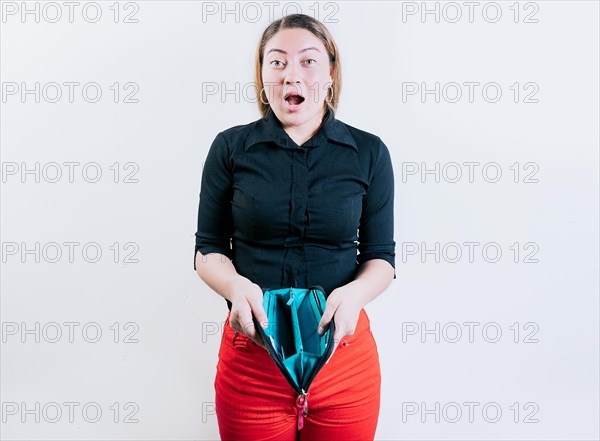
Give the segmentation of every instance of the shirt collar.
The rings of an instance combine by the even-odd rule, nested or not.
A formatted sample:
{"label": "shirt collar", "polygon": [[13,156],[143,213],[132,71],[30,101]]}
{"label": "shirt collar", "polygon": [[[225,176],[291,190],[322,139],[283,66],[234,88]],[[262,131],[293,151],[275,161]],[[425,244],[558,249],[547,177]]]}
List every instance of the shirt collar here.
{"label": "shirt collar", "polygon": [[[245,147],[246,152],[253,145],[260,142],[273,142],[284,148],[291,149],[296,145],[283,128],[280,122],[270,107],[267,115],[258,121],[246,140]],[[336,119],[331,109],[328,106],[322,123],[316,134],[304,143],[302,147],[313,147],[322,143],[326,140],[333,141],[353,148],[358,151],[356,143],[345,125],[340,121]]]}

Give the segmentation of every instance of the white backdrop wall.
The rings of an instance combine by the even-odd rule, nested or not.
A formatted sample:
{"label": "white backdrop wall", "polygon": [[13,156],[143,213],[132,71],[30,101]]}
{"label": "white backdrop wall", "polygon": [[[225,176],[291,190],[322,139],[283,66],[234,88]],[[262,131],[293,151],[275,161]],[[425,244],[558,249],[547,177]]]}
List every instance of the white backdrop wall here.
{"label": "white backdrop wall", "polygon": [[193,248],[202,165],[218,131],[259,118],[252,90],[254,51],[261,32],[270,21],[297,10],[324,20],[341,48],[344,81],[338,119],[381,136],[391,151],[395,173],[395,226],[397,278],[387,291],[367,306],[382,363],[382,400],[377,440],[506,439],[598,440],[598,120],[598,3],[594,1],[478,2],[200,2],[192,1],[78,2],[2,2],[1,32],[1,282],[2,360],[1,364],[2,440],[217,440],[213,384],[222,324],[227,312],[225,301],[204,285],[193,270]]}

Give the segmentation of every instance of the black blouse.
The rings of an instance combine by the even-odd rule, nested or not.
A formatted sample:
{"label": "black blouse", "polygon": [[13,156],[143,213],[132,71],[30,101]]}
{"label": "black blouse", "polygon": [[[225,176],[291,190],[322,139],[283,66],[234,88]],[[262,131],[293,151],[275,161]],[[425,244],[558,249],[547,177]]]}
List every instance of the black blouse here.
{"label": "black blouse", "polygon": [[194,263],[196,254],[220,253],[230,258],[238,273],[264,288],[307,287],[320,284],[328,295],[332,290],[353,280],[359,265],[370,259],[383,259],[395,267],[395,242],[393,238],[394,175],[388,149],[379,137],[348,125],[335,118],[328,108],[319,131],[301,146],[297,145],[282,127],[272,110],[263,118],[248,124],[235,126],[219,133],[211,144],[202,174]]}

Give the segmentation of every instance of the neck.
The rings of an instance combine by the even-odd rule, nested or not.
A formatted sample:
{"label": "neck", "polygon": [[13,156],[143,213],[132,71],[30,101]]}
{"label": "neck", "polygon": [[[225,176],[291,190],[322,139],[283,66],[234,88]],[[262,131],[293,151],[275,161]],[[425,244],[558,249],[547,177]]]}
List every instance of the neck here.
{"label": "neck", "polygon": [[283,127],[293,141],[299,146],[303,145],[307,141],[316,133],[322,124],[325,113],[325,108],[315,116],[315,117],[308,121],[304,124],[300,126],[288,125]]}

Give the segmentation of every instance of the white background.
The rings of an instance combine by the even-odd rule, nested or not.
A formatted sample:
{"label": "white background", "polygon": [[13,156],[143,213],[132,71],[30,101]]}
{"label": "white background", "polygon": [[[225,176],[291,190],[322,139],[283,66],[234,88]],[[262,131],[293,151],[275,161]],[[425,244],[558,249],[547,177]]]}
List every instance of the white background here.
{"label": "white background", "polygon": [[[598,120],[598,2],[478,2],[470,20],[466,3],[358,2],[300,3],[303,12],[323,19],[340,46],[344,80],[338,119],[381,137],[390,149],[396,177],[395,221],[397,278],[387,291],[367,306],[382,363],[382,398],[377,440],[507,439],[598,440]],[[211,142],[219,131],[260,118],[256,105],[242,93],[253,80],[254,53],[260,34],[270,21],[268,4],[227,3],[232,13],[221,17],[222,3],[142,1],[131,3],[98,2],[103,16],[94,24],[95,9],[80,1],[70,23],[67,5],[57,2],[63,18],[52,24],[57,8],[39,2],[40,21],[32,14],[21,16],[22,2],[2,2],[1,43],[1,198],[2,440],[206,440],[218,438],[213,386],[220,336],[218,331],[227,313],[225,301],[203,284],[193,270],[193,247],[202,166]],[[81,86],[97,82],[103,94],[96,104],[85,101]],[[84,244],[91,258],[96,243],[103,255],[97,263],[88,263],[81,254]],[[493,104],[494,89],[481,90],[487,83],[496,83],[503,96]],[[439,103],[433,93],[421,97],[421,88],[433,89],[440,83]],[[271,19],[281,18],[284,2],[275,3]],[[56,92],[49,83],[61,84],[62,98],[51,104]],[[70,103],[66,81],[79,83]],[[22,95],[22,88],[33,89],[40,82],[39,103],[34,93]],[[65,161],[78,163],[71,183]],[[478,163],[471,183],[465,161]],[[479,243],[470,262],[466,241]],[[77,242],[72,263],[65,242]],[[137,84],[136,103],[123,102]],[[440,174],[420,174],[423,168],[433,169],[439,162]],[[448,83],[460,84],[463,97],[452,103],[457,89]],[[420,88],[416,95],[403,94],[412,83]],[[467,82],[479,83],[469,101]],[[453,184],[457,169],[452,163],[460,164],[463,175]],[[204,93],[214,82],[219,89],[215,95]],[[496,263],[489,262],[499,247],[503,253]],[[440,13],[421,16],[423,6]],[[68,402],[77,402],[70,422]],[[100,180],[92,184],[97,167],[103,172]],[[98,422],[92,423],[97,407],[103,412]],[[56,167],[59,163],[63,174],[55,184]],[[66,322],[75,322],[72,340]],[[111,86],[118,81],[117,104]],[[97,328],[103,334],[92,344]],[[120,170],[115,184],[114,162]]]}

